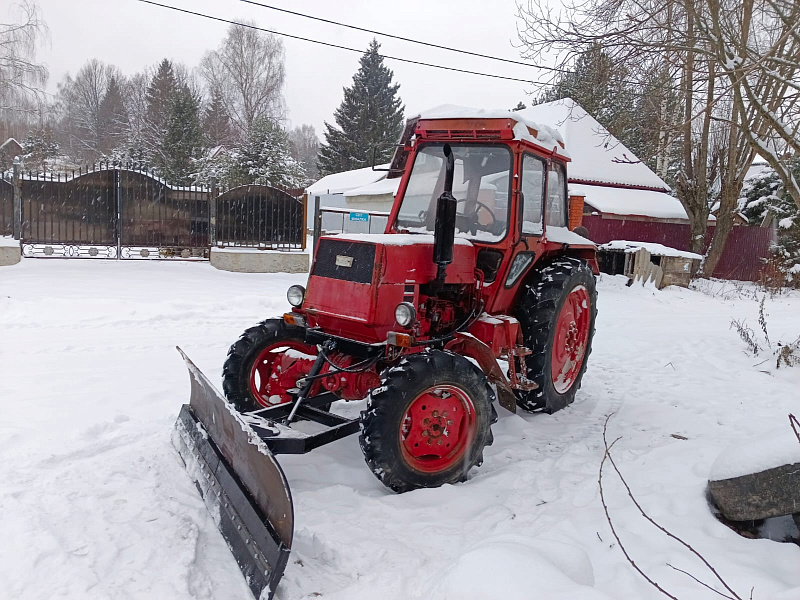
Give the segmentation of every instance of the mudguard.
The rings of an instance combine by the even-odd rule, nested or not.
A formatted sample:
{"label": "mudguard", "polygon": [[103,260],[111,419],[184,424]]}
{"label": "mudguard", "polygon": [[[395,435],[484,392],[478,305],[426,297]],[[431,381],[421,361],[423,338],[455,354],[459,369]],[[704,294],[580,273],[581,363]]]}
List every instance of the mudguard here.
{"label": "mudguard", "polygon": [[178,348],[189,370],[191,385],[190,403],[182,406],[173,436],[173,442],[220,532],[227,543],[254,597],[258,599],[271,599],[284,572],[292,544],[294,519],[292,498],[285,475],[273,454],[262,440],[184,353]]}

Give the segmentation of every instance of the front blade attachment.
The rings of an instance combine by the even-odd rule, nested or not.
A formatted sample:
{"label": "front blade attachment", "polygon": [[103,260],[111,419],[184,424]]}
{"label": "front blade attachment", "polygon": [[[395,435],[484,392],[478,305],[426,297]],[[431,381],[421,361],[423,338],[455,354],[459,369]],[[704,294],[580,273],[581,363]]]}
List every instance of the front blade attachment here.
{"label": "front blade attachment", "polygon": [[255,598],[271,599],[287,564],[293,537],[293,507],[290,490],[284,474],[272,453],[258,436],[182,351],[178,348],[188,367],[191,383],[190,404],[183,405],[175,427],[173,442],[212,516],[233,554]]}

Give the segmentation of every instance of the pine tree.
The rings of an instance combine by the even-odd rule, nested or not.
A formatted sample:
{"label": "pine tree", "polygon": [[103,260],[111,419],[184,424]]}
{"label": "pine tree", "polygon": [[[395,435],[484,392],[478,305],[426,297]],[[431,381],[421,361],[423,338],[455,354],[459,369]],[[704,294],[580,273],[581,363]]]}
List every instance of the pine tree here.
{"label": "pine tree", "polygon": [[166,121],[163,148],[163,160],[160,170],[162,174],[170,183],[179,184],[188,184],[195,169],[195,161],[200,157],[203,146],[203,135],[200,123],[200,99],[187,85],[179,89],[170,102]]}
{"label": "pine tree", "polygon": [[159,65],[155,74],[149,83],[146,94],[146,103],[145,120],[142,132],[141,141],[148,160],[155,168],[163,170],[168,162],[164,147],[168,120],[172,103],[178,91],[178,83],[172,63],[165,58]]}
{"label": "pine tree", "polygon": [[366,167],[372,165],[373,149],[376,148],[376,161],[380,163],[389,161],[394,153],[394,146],[403,131],[403,106],[398,94],[399,84],[392,84],[393,72],[383,64],[383,58],[379,53],[380,46],[374,38],[367,51],[360,59],[360,67],[354,76],[352,85],[344,90],[344,99],[335,113],[336,127],[326,122],[325,143],[320,147],[318,165],[321,175]]}
{"label": "pine tree", "polygon": [[[753,226],[758,226],[764,221],[765,217],[770,216],[777,221],[777,238],[773,251],[778,268],[783,274],[786,284],[800,288],[800,211],[789,194],[781,184],[779,176],[770,168],[764,173],[746,183],[742,193],[744,206],[742,212]],[[800,159],[795,159],[792,164],[792,171],[796,179],[800,178]]]}
{"label": "pine tree", "polygon": [[212,90],[210,100],[204,111],[203,120],[203,128],[206,139],[206,145],[213,148],[221,145],[230,146],[234,141],[233,130],[230,118],[225,107],[224,98],[221,91],[216,88]]}
{"label": "pine tree", "polygon": [[[633,94],[625,82],[629,72],[626,67],[615,62],[599,45],[595,45],[577,60],[573,71],[561,75],[553,87],[543,93],[538,99],[537,103],[542,103],[571,98],[590,114],[614,136],[627,145],[631,139]],[[630,148],[635,154],[637,149],[631,144]]]}
{"label": "pine tree", "polygon": [[100,142],[100,149],[103,154],[108,156],[124,142],[129,127],[127,111],[125,107],[119,80],[113,73],[109,79],[107,89],[99,108],[100,130],[102,134]]}
{"label": "pine tree", "polygon": [[232,186],[255,184],[271,185],[286,188],[296,188],[302,185],[305,175],[302,166],[291,155],[290,143],[288,133],[273,120],[265,117],[255,121],[246,140],[231,153],[227,171],[220,176],[225,184]]}
{"label": "pine tree", "polygon": [[147,118],[154,129],[161,131],[165,129],[171,102],[178,90],[178,85],[172,63],[167,59],[163,59],[160,64],[148,87],[146,96],[147,110]]}
{"label": "pine tree", "polygon": [[43,170],[47,170],[47,161],[56,157],[59,153],[59,145],[56,141],[52,130],[48,127],[43,127],[36,130],[31,130],[22,144],[23,154],[23,160],[27,168],[33,168]]}

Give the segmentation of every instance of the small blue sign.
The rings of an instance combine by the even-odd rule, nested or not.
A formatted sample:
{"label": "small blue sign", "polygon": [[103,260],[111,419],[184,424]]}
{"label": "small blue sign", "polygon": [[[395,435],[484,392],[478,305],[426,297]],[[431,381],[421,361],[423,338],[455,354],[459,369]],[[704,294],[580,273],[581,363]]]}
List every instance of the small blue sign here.
{"label": "small blue sign", "polygon": [[369,214],[360,212],[350,212],[349,217],[350,221],[360,221],[365,222],[369,221]]}

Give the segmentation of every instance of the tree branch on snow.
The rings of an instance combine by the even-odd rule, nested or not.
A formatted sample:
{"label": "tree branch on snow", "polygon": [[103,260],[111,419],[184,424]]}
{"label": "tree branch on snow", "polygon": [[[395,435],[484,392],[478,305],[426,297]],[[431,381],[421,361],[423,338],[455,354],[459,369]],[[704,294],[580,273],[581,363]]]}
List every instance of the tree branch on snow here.
{"label": "tree branch on snow", "polygon": [[[610,462],[614,470],[625,489],[628,496],[643,517],[654,526],[670,538],[681,544],[699,559],[711,572],[730,594],[729,596],[714,590],[721,595],[732,600],[743,600],[740,596],[733,590],[704,556],[688,543],[658,523],[646,513],[633,494],[631,489],[615,462],[611,453],[613,447],[622,437],[617,438],[610,444],[608,443],[607,430],[609,421],[614,413],[607,415],[603,429],[604,455],[599,468],[598,482],[601,500],[607,521],[615,538],[627,560],[639,574],[643,576],[649,583],[665,596],[677,600],[675,596],[668,592],[652,579],[636,564],[623,544],[615,528],[606,502],[603,484],[603,473],[606,460]],[[696,581],[711,589],[709,585],[690,575]]]}
{"label": "tree branch on snow", "polygon": [[790,421],[791,426],[799,442],[800,442],[800,422],[791,412],[788,416]]}

